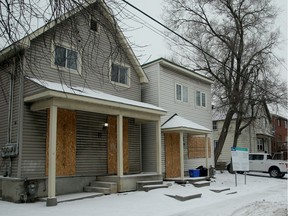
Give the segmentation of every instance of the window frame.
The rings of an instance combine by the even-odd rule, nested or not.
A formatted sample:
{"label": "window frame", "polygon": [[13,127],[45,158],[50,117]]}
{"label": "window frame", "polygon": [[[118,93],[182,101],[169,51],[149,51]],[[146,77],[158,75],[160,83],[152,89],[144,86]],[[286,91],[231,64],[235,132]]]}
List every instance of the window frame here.
{"label": "window frame", "polygon": [[[75,74],[81,75],[82,67],[81,53],[73,46],[65,42],[61,42],[52,40],[51,49],[51,67],[58,70]],[[65,66],[63,66],[55,64],[56,56],[56,47],[64,48],[65,50]],[[72,51],[77,53],[77,57],[76,61],[77,65],[77,69],[75,69],[67,67],[67,66],[69,59],[68,57],[67,59],[67,51]]]}
{"label": "window frame", "polygon": [[[175,99],[177,102],[181,102],[187,104],[189,103],[189,87],[186,85],[184,85],[178,82],[175,82]],[[180,96],[182,98],[178,99],[178,90],[177,86],[179,86],[181,90],[180,95]],[[187,93],[186,95],[188,96],[184,97],[185,94],[184,91],[185,93],[184,89],[187,89]],[[186,99],[186,100],[183,99],[187,98]]]}
{"label": "window frame", "polygon": [[[96,18],[92,16],[90,16],[89,24],[89,28],[91,32],[99,33],[100,29],[100,27],[99,20]],[[92,25],[92,22],[96,22],[97,26],[97,29],[95,30],[90,27],[92,27],[91,23]]]}
{"label": "window frame", "polygon": [[[195,93],[195,103],[197,107],[201,107],[206,108],[207,106],[207,96],[205,95],[208,95],[204,92],[199,90],[196,90]],[[203,101],[203,97],[204,95],[204,99]],[[199,97],[199,101],[198,99]]]}
{"label": "window frame", "polygon": [[214,131],[217,131],[218,129],[217,125],[217,121],[212,121],[212,127]]}
{"label": "window frame", "polygon": [[257,138],[257,151],[264,151],[265,142],[263,138]]}
{"label": "window frame", "polygon": [[[131,77],[130,79],[131,72],[130,72],[131,70],[129,65],[128,64],[120,63],[116,61],[110,61],[110,65],[109,78],[110,83],[114,84],[119,86],[126,87],[130,88],[130,81]],[[126,84],[124,83],[119,82],[115,81],[112,80],[112,68],[113,64],[123,68],[127,68],[127,76],[126,78],[127,82]],[[120,79],[118,76],[118,80]]]}

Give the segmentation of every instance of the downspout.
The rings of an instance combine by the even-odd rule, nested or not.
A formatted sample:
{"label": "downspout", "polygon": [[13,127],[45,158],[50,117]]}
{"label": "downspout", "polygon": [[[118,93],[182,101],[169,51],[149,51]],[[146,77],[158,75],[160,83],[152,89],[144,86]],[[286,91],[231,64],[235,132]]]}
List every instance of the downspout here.
{"label": "downspout", "polygon": [[7,135],[7,143],[11,143],[12,135],[12,127],[13,109],[13,105],[14,87],[14,80],[15,70],[15,66],[16,62],[14,57],[13,59],[13,63],[11,67],[10,76],[9,96],[8,113],[8,125],[7,130],[8,128]]}

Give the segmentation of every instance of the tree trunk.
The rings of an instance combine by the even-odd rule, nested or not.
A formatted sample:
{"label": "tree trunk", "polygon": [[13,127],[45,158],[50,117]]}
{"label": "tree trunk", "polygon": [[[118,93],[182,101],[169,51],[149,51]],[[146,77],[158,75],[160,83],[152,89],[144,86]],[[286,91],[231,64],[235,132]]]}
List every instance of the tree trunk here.
{"label": "tree trunk", "polygon": [[228,111],[225,119],[224,122],[220,136],[218,140],[218,143],[214,151],[214,157],[215,167],[219,158],[227,136],[230,124],[233,116],[235,112],[233,111],[235,110],[230,107]]}

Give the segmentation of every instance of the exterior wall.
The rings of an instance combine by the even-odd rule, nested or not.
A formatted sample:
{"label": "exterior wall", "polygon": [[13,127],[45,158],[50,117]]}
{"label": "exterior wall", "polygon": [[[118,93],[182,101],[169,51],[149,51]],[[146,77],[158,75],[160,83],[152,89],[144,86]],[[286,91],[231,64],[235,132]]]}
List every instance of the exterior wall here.
{"label": "exterior wall", "polygon": [[[164,67],[156,63],[143,68],[149,79],[149,83],[142,88],[143,102],[147,102],[152,103],[168,111],[164,117],[161,117],[161,122],[162,124],[173,115],[176,113],[181,116],[203,126],[212,130],[212,125],[211,121],[212,117],[211,110],[211,86],[200,81],[188,77]],[[153,140],[155,140],[153,132],[153,127],[146,125],[142,127],[143,146],[147,147],[143,151],[150,155],[155,151],[155,144]],[[188,159],[188,155],[187,134],[184,138],[184,170],[195,168],[201,165],[205,166],[206,162],[206,158],[196,159]],[[184,85],[188,87],[188,103],[180,102],[176,101],[175,88],[176,83]],[[197,89],[206,94],[206,108],[196,106],[195,97]],[[165,148],[163,134],[162,135],[162,171],[165,172]],[[214,155],[213,148],[211,148],[211,158],[209,158],[209,164],[214,165]],[[153,167],[157,167],[154,161],[149,161],[150,165],[148,171],[153,171]],[[143,159],[143,167],[148,158],[147,157]],[[211,135],[209,135],[211,141],[212,140]],[[147,135],[149,137],[148,141]]]}
{"label": "exterior wall", "polygon": [[[124,50],[117,45],[113,37],[116,32],[112,34],[107,30],[110,26],[107,20],[96,12],[95,13],[99,19],[100,27],[99,32],[96,33],[90,30],[89,24],[90,18],[85,17],[80,13],[64,21],[54,28],[46,32],[33,40],[30,47],[26,52],[25,57],[25,73],[26,75],[49,81],[61,83],[71,86],[83,86],[102,91],[106,93],[138,101],[141,101],[141,90],[139,78],[127,57]],[[82,61],[80,74],[59,70],[54,65],[52,54],[54,56],[52,42],[54,40],[77,48],[77,51],[81,52],[81,61]],[[112,84],[109,77],[111,62],[116,62],[130,66],[130,86],[129,88],[118,85]]]}
{"label": "exterior wall", "polygon": [[272,139],[272,152],[287,151],[287,146],[288,138],[287,133],[288,123],[287,119],[281,117],[276,115],[272,115],[272,123],[274,132],[274,136]]}
{"label": "exterior wall", "polygon": [[[0,121],[1,119],[0,128],[0,149],[7,144],[16,144],[16,152],[18,151],[19,143],[21,140],[20,128],[22,127],[21,116],[22,115],[21,108],[21,98],[22,93],[21,88],[20,69],[21,64],[18,58],[15,58],[5,62],[0,65],[0,115]],[[17,177],[18,173],[18,157],[6,158],[0,158],[0,163],[2,164],[0,168],[0,175],[7,175],[11,177]],[[10,124],[8,119],[9,115],[11,115]],[[9,111],[10,108],[11,114]]]}

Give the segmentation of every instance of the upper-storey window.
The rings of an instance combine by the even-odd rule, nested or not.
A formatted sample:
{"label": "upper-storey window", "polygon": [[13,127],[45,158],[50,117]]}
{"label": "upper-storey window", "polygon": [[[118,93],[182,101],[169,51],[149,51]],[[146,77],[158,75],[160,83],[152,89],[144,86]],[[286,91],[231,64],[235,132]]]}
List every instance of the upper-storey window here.
{"label": "upper-storey window", "polygon": [[179,101],[186,102],[187,104],[188,100],[188,87],[181,84],[176,84],[176,100]]}
{"label": "upper-storey window", "polygon": [[90,21],[90,30],[95,31],[93,32],[98,32],[99,30],[99,24],[97,20],[93,18],[91,18]]}
{"label": "upper-storey window", "polygon": [[217,126],[217,121],[214,121],[212,122],[213,126],[213,130],[217,130],[218,129]]}
{"label": "upper-storey window", "polygon": [[122,85],[127,86],[131,85],[130,84],[130,68],[128,66],[124,65],[116,64],[117,63],[112,63],[111,70],[111,74],[110,78],[113,83]]}
{"label": "upper-storey window", "polygon": [[206,94],[202,92],[198,91],[196,91],[196,105],[199,106],[206,107]]}
{"label": "upper-storey window", "polygon": [[53,50],[54,55],[53,58],[53,66],[65,71],[69,71],[77,73],[81,73],[81,61],[79,53],[77,50],[72,48],[73,47],[66,46],[62,44],[55,43],[52,48]]}

